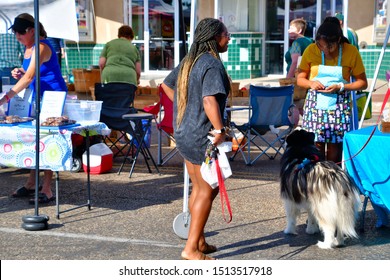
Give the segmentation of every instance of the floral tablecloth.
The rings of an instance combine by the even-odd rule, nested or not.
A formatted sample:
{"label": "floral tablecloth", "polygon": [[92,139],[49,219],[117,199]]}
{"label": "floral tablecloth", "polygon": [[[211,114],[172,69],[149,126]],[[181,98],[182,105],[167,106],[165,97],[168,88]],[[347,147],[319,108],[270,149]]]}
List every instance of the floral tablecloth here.
{"label": "floral tablecloth", "polygon": [[[84,136],[88,130],[90,136],[97,135],[107,135],[111,132],[104,123],[98,123],[61,129],[55,128],[48,129],[44,128],[40,129],[39,153],[40,169],[49,169],[55,171],[70,171],[72,167],[72,146],[71,135],[74,133]],[[36,139],[36,130],[34,125],[18,125],[16,126],[0,126],[0,165],[11,167],[15,167],[32,169],[35,168]]]}

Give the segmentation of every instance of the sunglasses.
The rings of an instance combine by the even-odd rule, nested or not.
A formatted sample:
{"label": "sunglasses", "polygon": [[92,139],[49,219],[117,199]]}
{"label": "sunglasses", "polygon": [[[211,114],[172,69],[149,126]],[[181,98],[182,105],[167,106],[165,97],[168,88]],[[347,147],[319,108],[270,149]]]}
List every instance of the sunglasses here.
{"label": "sunglasses", "polygon": [[31,29],[28,28],[22,31],[20,30],[14,30],[13,28],[12,32],[15,34],[18,33],[20,35],[24,35]]}
{"label": "sunglasses", "polygon": [[225,34],[221,34],[218,36],[224,37],[231,38],[231,33],[227,32]]}

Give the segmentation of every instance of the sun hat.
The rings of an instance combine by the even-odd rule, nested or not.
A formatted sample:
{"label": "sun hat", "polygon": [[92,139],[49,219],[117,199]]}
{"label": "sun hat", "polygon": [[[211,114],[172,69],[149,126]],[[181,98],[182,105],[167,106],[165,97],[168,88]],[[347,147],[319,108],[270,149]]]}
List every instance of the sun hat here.
{"label": "sun hat", "polygon": [[18,18],[15,18],[14,23],[9,29],[11,29],[14,31],[21,33],[25,32],[27,28],[34,27],[34,22],[32,22],[26,19],[20,18],[16,17]]}

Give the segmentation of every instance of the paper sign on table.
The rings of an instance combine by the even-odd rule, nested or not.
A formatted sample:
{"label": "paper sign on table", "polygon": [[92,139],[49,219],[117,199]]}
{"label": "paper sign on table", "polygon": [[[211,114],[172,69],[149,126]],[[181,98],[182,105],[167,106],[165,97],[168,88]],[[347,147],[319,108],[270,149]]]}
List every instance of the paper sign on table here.
{"label": "paper sign on table", "polygon": [[64,106],[66,98],[67,93],[64,91],[45,91],[43,97],[42,105],[41,109],[40,118],[40,122],[46,121],[45,120],[49,117],[58,117],[62,116]]}
{"label": "paper sign on table", "polygon": [[10,99],[8,111],[8,115],[16,115],[20,117],[30,117],[31,115],[31,104],[32,106],[31,99],[32,101],[31,95],[32,91],[28,88],[23,90],[16,95],[12,98]]}

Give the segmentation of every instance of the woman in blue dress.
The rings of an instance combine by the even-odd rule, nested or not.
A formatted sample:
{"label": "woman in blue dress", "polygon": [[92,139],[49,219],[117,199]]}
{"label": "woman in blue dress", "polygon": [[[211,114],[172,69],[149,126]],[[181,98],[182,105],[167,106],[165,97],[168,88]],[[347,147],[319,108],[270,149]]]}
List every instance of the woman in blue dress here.
{"label": "woman in blue dress", "polygon": [[[17,40],[25,46],[24,58],[22,68],[15,68],[12,72],[12,76],[19,81],[12,88],[0,101],[0,105],[7,102],[17,94],[26,88],[30,88],[34,94],[36,80],[35,79],[36,72],[35,53],[36,48],[34,39],[35,37],[34,19],[30,14],[24,13],[19,15],[15,18],[14,23],[11,27],[16,36]],[[47,34],[42,24],[40,22],[40,42],[39,46],[40,62],[40,95],[42,96],[44,91],[67,91],[66,84],[62,76],[55,50],[52,47],[47,39]],[[42,188],[39,194],[39,203],[47,203],[55,199],[51,190],[51,182],[53,175],[53,171],[49,170],[45,170]],[[14,197],[27,197],[34,193],[35,181],[35,170],[31,170],[29,178],[26,184],[15,191],[12,195]],[[32,199],[29,203],[35,203]]]}

